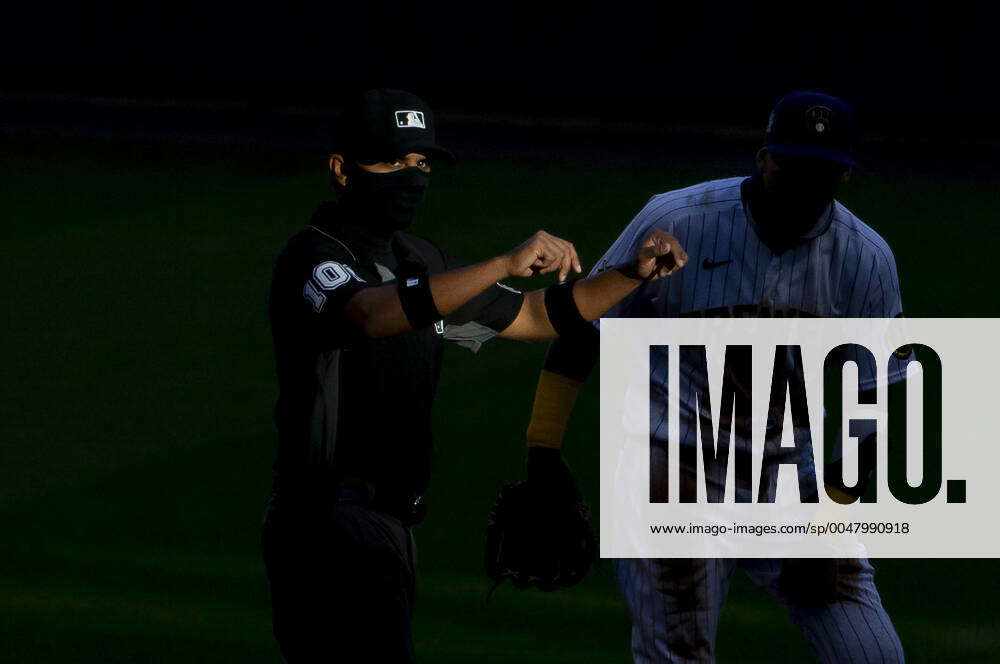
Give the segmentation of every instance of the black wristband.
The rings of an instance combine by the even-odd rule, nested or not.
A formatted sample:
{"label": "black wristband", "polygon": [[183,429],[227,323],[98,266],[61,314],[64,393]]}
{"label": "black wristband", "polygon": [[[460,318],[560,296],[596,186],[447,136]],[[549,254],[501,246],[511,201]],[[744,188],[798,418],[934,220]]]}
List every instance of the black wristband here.
{"label": "black wristband", "polygon": [[442,318],[436,307],[430,290],[429,277],[425,274],[418,274],[398,278],[397,290],[401,306],[410,324],[413,329],[420,329],[430,326]]}
{"label": "black wristband", "polygon": [[576,279],[562,282],[546,287],[544,299],[547,315],[552,326],[560,337],[570,337],[597,334],[596,328],[581,315],[572,295],[573,287],[576,282]]}

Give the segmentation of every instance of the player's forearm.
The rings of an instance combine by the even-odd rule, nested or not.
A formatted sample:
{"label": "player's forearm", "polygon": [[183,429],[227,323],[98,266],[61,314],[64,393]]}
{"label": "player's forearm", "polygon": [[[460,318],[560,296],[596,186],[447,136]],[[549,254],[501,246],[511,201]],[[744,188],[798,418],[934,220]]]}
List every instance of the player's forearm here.
{"label": "player's forearm", "polygon": [[[363,328],[365,336],[375,338],[410,332],[414,327],[401,301],[397,283],[361,290],[347,302],[346,314]],[[442,317],[450,313],[479,294],[491,285],[507,276],[506,266],[501,256],[478,264],[430,276],[429,287],[434,309]]]}
{"label": "player's forearm", "polygon": [[574,286],[573,293],[574,299],[582,317],[588,321],[593,321],[599,318],[620,300],[628,295],[643,282],[639,279],[627,277],[618,270],[613,269],[589,278],[581,280]]}

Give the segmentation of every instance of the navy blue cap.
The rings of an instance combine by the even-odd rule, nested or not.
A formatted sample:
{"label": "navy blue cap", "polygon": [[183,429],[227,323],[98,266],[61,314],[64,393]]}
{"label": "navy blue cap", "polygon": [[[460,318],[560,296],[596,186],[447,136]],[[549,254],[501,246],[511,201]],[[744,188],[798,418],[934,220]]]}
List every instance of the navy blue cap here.
{"label": "navy blue cap", "polygon": [[854,143],[855,132],[852,107],[835,96],[809,91],[796,91],[783,96],[773,108],[766,128],[765,145],[772,155],[789,155],[815,158],[839,163],[849,166],[855,166]]}
{"label": "navy blue cap", "polygon": [[433,112],[425,102],[412,93],[390,89],[373,89],[350,101],[336,123],[333,150],[360,161],[390,161],[410,153],[420,153],[449,163],[454,161],[453,155],[436,143]]}

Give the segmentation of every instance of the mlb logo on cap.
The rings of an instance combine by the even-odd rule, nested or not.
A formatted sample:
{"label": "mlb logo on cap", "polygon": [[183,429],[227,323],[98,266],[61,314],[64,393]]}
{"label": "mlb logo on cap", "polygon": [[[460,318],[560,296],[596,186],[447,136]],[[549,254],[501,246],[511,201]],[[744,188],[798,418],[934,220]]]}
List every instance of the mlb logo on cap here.
{"label": "mlb logo on cap", "polygon": [[398,90],[381,88],[370,90],[357,97],[348,99],[343,111],[337,119],[331,152],[346,155],[353,159],[369,163],[383,161],[391,161],[412,153],[428,156],[437,161],[453,164],[454,158],[451,153],[437,144],[433,112],[427,104],[414,94]]}
{"label": "mlb logo on cap", "polygon": [[397,110],[395,113],[397,127],[404,128],[416,128],[425,129],[424,113],[414,110]]}

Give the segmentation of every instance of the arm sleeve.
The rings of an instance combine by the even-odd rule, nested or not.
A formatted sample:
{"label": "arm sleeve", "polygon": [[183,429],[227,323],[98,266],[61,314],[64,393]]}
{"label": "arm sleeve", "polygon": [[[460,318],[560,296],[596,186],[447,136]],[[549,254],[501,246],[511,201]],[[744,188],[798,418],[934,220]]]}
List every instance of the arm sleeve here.
{"label": "arm sleeve", "polygon": [[[524,296],[522,292],[502,283],[496,283],[449,314],[444,317],[444,338],[477,353],[484,342],[491,339],[508,327],[516,318],[522,307]],[[463,266],[453,262],[441,251],[446,272]]]}
{"label": "arm sleeve", "polygon": [[[539,379],[526,435],[528,447],[561,448],[570,416],[581,385],[589,376],[599,359],[599,320],[594,322],[594,334],[558,338],[551,343]],[[635,254],[635,248],[651,223],[648,203],[626,228],[590,272],[588,276],[594,276],[619,265]],[[635,296],[634,292],[607,312],[604,316],[617,316]]]}
{"label": "arm sleeve", "polygon": [[[599,334],[569,338],[557,338],[550,346],[543,370],[571,379],[580,383],[584,382],[599,360]],[[669,232],[673,231],[661,214],[654,195],[632,220],[593,268],[587,276],[592,277],[627,262],[635,256],[640,243],[654,227],[661,227]],[[643,284],[610,308],[602,317],[617,317],[630,310],[634,303],[648,297],[651,290],[658,288],[658,284]],[[599,329],[600,319],[594,322],[595,329]]]}
{"label": "arm sleeve", "polygon": [[546,370],[581,383],[585,381],[596,365],[599,358],[599,334],[591,335],[576,335],[565,338],[559,337],[551,343],[543,367]]}

